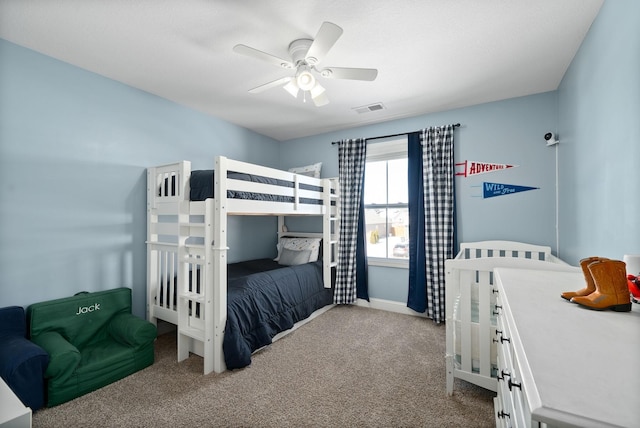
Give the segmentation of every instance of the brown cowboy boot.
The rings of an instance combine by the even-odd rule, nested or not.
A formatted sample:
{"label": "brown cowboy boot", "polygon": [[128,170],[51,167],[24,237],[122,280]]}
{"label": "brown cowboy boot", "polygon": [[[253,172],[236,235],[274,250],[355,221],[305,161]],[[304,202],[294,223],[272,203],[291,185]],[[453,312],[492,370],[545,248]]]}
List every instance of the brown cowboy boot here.
{"label": "brown cowboy boot", "polygon": [[587,286],[584,288],[574,292],[562,292],[561,297],[567,300],[571,301],[572,298],[578,296],[586,296],[597,290],[596,289],[591,273],[588,269],[589,264],[599,260],[607,260],[606,258],[598,257],[591,257],[580,260],[580,265],[582,269],[585,280],[586,280]]}
{"label": "brown cowboy boot", "polygon": [[627,312],[631,311],[631,306],[630,295],[626,279],[626,265],[624,262],[615,260],[606,260],[602,261],[595,261],[587,266],[593,277],[596,288],[596,291],[586,296],[579,296],[573,297],[571,301],[591,309],[601,310],[608,309],[620,312]]}

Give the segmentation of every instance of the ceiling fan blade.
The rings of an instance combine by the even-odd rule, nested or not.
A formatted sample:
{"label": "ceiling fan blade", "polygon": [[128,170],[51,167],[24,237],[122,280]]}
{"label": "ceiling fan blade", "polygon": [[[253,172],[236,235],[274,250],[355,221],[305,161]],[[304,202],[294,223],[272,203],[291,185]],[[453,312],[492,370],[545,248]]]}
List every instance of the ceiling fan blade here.
{"label": "ceiling fan blade", "polygon": [[335,79],[346,79],[355,80],[372,81],[376,79],[378,73],[378,69],[358,68],[351,68],[333,67],[329,67],[324,69],[320,71],[321,76],[326,78]]}
{"label": "ceiling fan blade", "polygon": [[292,80],[292,77],[284,77],[268,83],[259,86],[249,90],[248,92],[253,93],[259,93],[272,88],[275,87],[283,85],[287,83]]}
{"label": "ceiling fan blade", "polygon": [[268,62],[274,65],[284,68],[290,69],[294,68],[294,64],[289,61],[250,47],[242,44],[237,44],[239,45],[234,46],[233,51],[240,54],[264,61]]}
{"label": "ceiling fan blade", "polygon": [[343,32],[342,28],[330,22],[323,22],[310,47],[306,55],[306,60],[310,65],[314,65],[322,61],[322,60],[331,48],[342,34]]}

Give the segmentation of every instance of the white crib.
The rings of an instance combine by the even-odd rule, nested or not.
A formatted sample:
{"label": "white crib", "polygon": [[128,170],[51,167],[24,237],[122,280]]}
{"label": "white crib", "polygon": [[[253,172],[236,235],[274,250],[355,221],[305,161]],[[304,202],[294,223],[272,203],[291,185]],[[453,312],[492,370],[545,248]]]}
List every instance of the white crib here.
{"label": "white crib", "polygon": [[463,243],[457,257],[445,261],[446,280],[446,388],[449,395],[453,394],[454,378],[458,378],[497,392],[496,369],[497,365],[496,342],[495,296],[497,291],[493,283],[493,269],[497,267],[506,267],[541,270],[566,271],[574,271],[579,269],[569,265],[551,254],[550,247],[507,241],[484,241],[471,243]]}

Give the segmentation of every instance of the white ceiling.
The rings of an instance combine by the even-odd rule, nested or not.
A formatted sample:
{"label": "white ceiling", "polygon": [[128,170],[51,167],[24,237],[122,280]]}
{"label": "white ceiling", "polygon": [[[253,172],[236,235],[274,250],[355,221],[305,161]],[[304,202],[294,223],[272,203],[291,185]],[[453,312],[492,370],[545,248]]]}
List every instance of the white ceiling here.
{"label": "white ceiling", "polygon": [[[183,0],[0,0],[0,37],[17,44],[282,141],[357,126],[549,91],[556,89],[604,0]],[[292,72],[233,52],[233,46],[241,43],[286,59],[289,42],[301,38],[313,38],[324,20],[341,26],[345,31],[324,59],[323,66],[377,68],[379,73],[376,81],[322,80],[331,104],[320,107],[293,97],[279,87],[254,95],[246,90],[288,75]],[[386,109],[359,115],[353,108],[382,102]]]}

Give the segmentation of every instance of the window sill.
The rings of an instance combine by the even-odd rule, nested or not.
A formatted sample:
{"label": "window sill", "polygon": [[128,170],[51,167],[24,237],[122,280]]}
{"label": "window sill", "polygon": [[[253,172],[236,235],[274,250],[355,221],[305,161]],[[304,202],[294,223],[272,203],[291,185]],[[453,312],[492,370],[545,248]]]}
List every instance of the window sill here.
{"label": "window sill", "polygon": [[392,268],[409,269],[409,261],[406,259],[396,259],[376,258],[368,257],[367,263],[369,266],[388,267]]}

